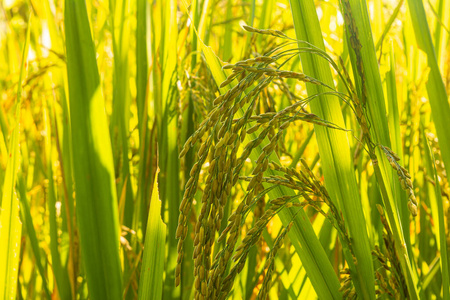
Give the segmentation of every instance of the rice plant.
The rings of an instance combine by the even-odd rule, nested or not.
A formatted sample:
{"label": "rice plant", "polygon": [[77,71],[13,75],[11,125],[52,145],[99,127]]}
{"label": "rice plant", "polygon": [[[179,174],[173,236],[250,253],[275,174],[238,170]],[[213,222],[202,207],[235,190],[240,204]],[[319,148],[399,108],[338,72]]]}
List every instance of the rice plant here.
{"label": "rice plant", "polygon": [[450,211],[448,174],[450,170],[450,103],[450,0],[275,0],[255,1],[218,0],[14,1],[1,1],[1,30],[0,183],[0,299],[450,299]]}

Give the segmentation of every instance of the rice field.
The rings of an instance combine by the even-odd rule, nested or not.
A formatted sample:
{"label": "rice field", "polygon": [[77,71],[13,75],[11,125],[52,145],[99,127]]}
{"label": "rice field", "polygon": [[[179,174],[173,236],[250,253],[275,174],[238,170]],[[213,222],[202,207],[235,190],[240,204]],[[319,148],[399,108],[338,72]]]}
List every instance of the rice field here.
{"label": "rice field", "polygon": [[88,0],[7,0],[0,2],[0,92],[0,299],[183,299],[262,299],[450,299],[450,187],[447,175],[450,171],[450,0],[112,0],[108,1]]}

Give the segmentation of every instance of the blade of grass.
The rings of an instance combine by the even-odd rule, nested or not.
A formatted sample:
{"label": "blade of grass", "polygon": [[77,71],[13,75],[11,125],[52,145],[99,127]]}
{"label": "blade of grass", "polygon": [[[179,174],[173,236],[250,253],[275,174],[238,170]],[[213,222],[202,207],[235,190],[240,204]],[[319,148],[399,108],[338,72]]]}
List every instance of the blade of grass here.
{"label": "blade of grass", "polygon": [[385,37],[388,33],[397,17],[403,4],[404,0],[400,0],[397,5],[388,21],[385,26],[383,31],[380,37],[377,42],[375,47],[376,51],[378,51],[383,42],[383,41]]}
{"label": "blade of grass", "polygon": [[139,299],[153,299],[158,300],[162,298],[163,291],[164,265],[164,258],[166,246],[166,226],[162,220],[160,215],[161,209],[161,201],[159,197],[159,190],[157,180],[158,176],[155,176],[155,181],[153,186],[153,190],[150,202],[150,209],[148,218],[145,242],[139,287]]}
{"label": "blade of grass", "polygon": [[145,106],[147,89],[148,73],[148,61],[147,36],[147,6],[148,2],[145,0],[138,0],[136,3],[136,17],[137,21],[136,28],[136,93],[136,99],[139,127],[142,131],[144,127],[147,128],[147,124],[144,122],[145,118]]}
{"label": "blade of grass", "polygon": [[434,46],[438,63],[445,57],[445,53],[441,51],[447,47],[447,42],[449,31],[448,27],[449,23],[448,22],[450,15],[448,11],[450,8],[450,2],[447,0],[439,0],[437,6],[437,13],[429,0],[428,3],[432,11],[436,15],[436,20],[434,34]]}
{"label": "blade of grass", "polygon": [[48,197],[47,201],[49,214],[50,238],[50,247],[52,262],[52,268],[57,286],[59,296],[63,299],[68,299],[76,295],[71,293],[71,289],[68,271],[63,265],[62,259],[60,253],[60,238],[58,234],[59,229],[57,223],[56,208],[57,196],[53,173],[53,168],[52,153],[53,155],[52,138],[49,108],[47,104],[45,104],[43,111],[45,123],[44,127],[46,132],[45,147],[47,167],[48,185]]}
{"label": "blade of grass", "polygon": [[[352,163],[348,138],[343,132],[329,129],[319,126],[315,126],[315,130],[325,179],[325,184],[333,200],[338,203],[341,210],[353,243],[354,254],[358,263],[353,265],[353,257],[345,257],[352,271],[357,294],[363,299],[375,299],[374,274],[371,251],[363,212]],[[325,49],[319,22],[313,1],[306,1],[290,0],[291,7],[297,39],[307,41],[320,48]],[[344,128],[344,122],[338,99],[328,96],[319,96],[319,98],[311,103],[311,111],[321,117]],[[327,62],[311,54],[306,53],[300,55],[304,73],[323,82],[329,86],[333,86],[333,81],[331,71]],[[308,96],[324,92],[323,87],[307,85]]]}
{"label": "blade of grass", "polygon": [[[221,47],[221,53],[222,57],[225,61],[229,61],[232,57],[232,52],[233,54],[232,47],[233,43],[232,42],[232,37],[233,29],[232,31],[233,22],[227,22],[224,27],[224,32],[223,43]],[[226,18],[228,20],[232,18],[233,18],[233,2],[231,1],[227,1]],[[192,38],[196,40],[196,36],[194,32],[191,31]],[[195,23],[196,28],[198,25],[198,23]],[[196,13],[192,15],[196,16]],[[194,67],[194,63],[192,66]]]}
{"label": "blade of grass", "polygon": [[82,257],[86,274],[90,299],[122,299],[122,285],[119,252],[119,227],[117,205],[117,198],[114,177],[113,161],[110,138],[95,56],[95,52],[84,1],[65,0],[65,20],[67,63],[67,68],[72,136],[73,167],[76,191],[76,210],[78,222]]}
{"label": "blade of grass", "polygon": [[[16,292],[21,244],[20,240],[22,231],[22,224],[19,217],[19,200],[16,194],[15,187],[20,164],[19,150],[20,122],[22,99],[22,80],[25,74],[29,47],[31,25],[27,26],[26,38],[23,47],[19,78],[18,80],[15,107],[15,121],[14,128],[11,135],[8,152],[8,158],[3,187],[1,207],[0,226],[0,265],[0,299],[16,299]],[[31,21],[31,15],[28,20]]]}
{"label": "blade of grass", "polygon": [[[358,0],[341,0],[343,8],[343,13],[349,15],[351,19],[346,20],[347,32],[348,35],[352,34],[352,40],[357,35],[361,47],[357,55],[353,48],[349,46],[352,61],[352,65],[362,96],[367,97],[366,102],[370,127],[370,133],[374,143],[379,143],[390,148],[391,144],[389,133],[388,123],[386,121],[386,111],[384,97],[372,35],[366,3]],[[394,191],[400,189],[399,181],[393,176],[393,172],[379,147],[373,148],[373,145],[369,145],[372,162],[375,158],[375,152],[378,164],[373,164],[376,176],[382,193],[387,216],[395,238],[395,245],[398,252],[403,273],[406,278],[408,288],[410,296],[414,299],[418,298],[417,287],[418,282],[417,275],[412,269],[409,256],[405,246],[404,238],[404,234],[408,234],[406,228],[402,229],[400,216],[397,207],[399,205],[406,205],[406,203],[398,203],[399,200],[393,197]],[[358,74],[360,67],[364,70],[364,76],[362,79]],[[354,28],[347,22],[354,22],[356,28]],[[357,29],[357,33],[352,31]]]}
{"label": "blade of grass", "polygon": [[[112,33],[114,61],[112,112],[110,126],[112,136],[111,141],[113,152],[117,181],[117,191],[122,190],[123,207],[118,207],[121,214],[119,221],[120,225],[129,228],[133,228],[133,214],[135,210],[135,203],[133,197],[132,183],[130,170],[129,151],[129,142],[130,106],[131,102],[129,81],[130,71],[129,47],[131,35],[130,21],[131,9],[131,5],[130,1],[124,0],[118,0],[114,1],[110,1],[110,5],[112,25]],[[129,263],[124,263],[124,282],[131,272],[132,268]],[[125,299],[130,299],[134,296],[132,290],[128,290]],[[131,243],[131,234],[129,233],[124,236]],[[126,258],[126,248],[123,249]]]}
{"label": "blade of grass", "polygon": [[438,272],[440,269],[440,261],[441,261],[440,257],[437,257],[430,263],[428,273],[424,275],[423,279],[423,284],[422,286],[425,291],[431,283],[435,281],[435,277]]}
{"label": "blade of grass", "polygon": [[[138,116],[139,140],[139,170],[137,192],[136,192],[138,199],[135,207],[136,223],[142,223],[142,228],[146,229],[147,213],[147,206],[150,198],[151,174],[148,170],[151,158],[150,139],[151,134],[148,123],[149,122],[148,109],[149,98],[147,94],[148,90],[148,67],[148,54],[147,40],[149,40],[149,33],[147,30],[147,23],[148,1],[144,0],[137,1],[136,16],[137,21],[136,30],[136,101]],[[139,228],[138,224],[134,228]],[[143,233],[145,237],[145,229]]]}
{"label": "blade of grass", "polygon": [[[390,68],[386,75],[386,80],[388,111],[388,123],[392,145],[392,149],[402,161],[404,161],[402,140],[400,130],[400,119],[397,96],[395,66],[395,55],[393,42],[391,42],[389,56],[389,62]],[[404,237],[410,257],[412,257],[410,236],[409,234],[409,215],[410,213],[406,205],[400,205],[408,202],[407,201],[406,193],[402,190],[397,188],[395,191],[395,197],[398,199],[400,204],[398,208],[401,218],[402,226],[404,229]]]}
{"label": "blade of grass", "polygon": [[295,168],[303,154],[311,139],[315,131],[311,130],[303,142],[300,147],[297,151],[289,167],[291,168]]}
{"label": "blade of grass", "polygon": [[180,288],[175,286],[175,270],[177,262],[177,243],[175,235],[178,224],[178,210],[181,196],[179,179],[178,138],[178,123],[177,56],[177,42],[178,36],[177,13],[177,2],[173,0],[167,1],[156,1],[152,10],[152,44],[153,84],[152,88],[158,132],[158,152],[160,172],[159,180],[160,192],[163,208],[163,219],[168,227],[168,250],[166,258],[166,278],[164,282],[164,299],[178,299],[180,295]]}
{"label": "blade of grass", "polygon": [[[10,159],[8,162],[3,188],[2,203],[2,212],[0,220],[0,243],[6,246],[2,246],[0,252],[0,294],[2,299],[16,299],[16,293],[19,261],[21,244],[20,241],[22,230],[22,224],[19,217],[19,200],[15,194],[14,190],[15,182],[19,164],[18,135],[18,128],[17,133],[13,131],[13,136],[10,143],[11,149],[15,152],[10,152]],[[15,147],[13,143],[18,144]]]}
{"label": "blade of grass", "polygon": [[427,140],[423,126],[421,126],[421,132],[423,136],[423,140],[426,144],[424,148],[426,153],[425,158],[425,165],[428,171],[430,172],[435,183],[435,196],[430,200],[431,208],[431,212],[436,230],[435,232],[438,251],[440,252],[440,267],[442,275],[442,279],[443,299],[450,299],[449,263],[447,237],[445,227],[444,209],[443,204],[444,202],[442,196],[439,178],[436,169],[436,161],[430,146]]}
{"label": "blade of grass", "polygon": [[129,148],[128,144],[129,138],[130,99],[129,86],[129,61],[130,27],[130,15],[131,11],[130,2],[125,0],[110,1],[110,7],[112,14],[112,22],[113,28],[112,32],[113,40],[114,65],[113,84],[113,109],[110,123],[112,146],[115,163],[115,167],[118,173],[119,180],[116,187],[124,187],[125,203],[123,225],[131,228],[134,208],[133,194],[130,177],[130,165],[128,156]]}
{"label": "blade of grass", "polygon": [[20,173],[18,176],[17,188],[19,192],[20,206],[21,219],[26,229],[26,233],[30,241],[31,247],[35,258],[38,271],[42,279],[43,288],[48,299],[51,299],[51,293],[48,286],[48,280],[45,271],[44,266],[42,263],[41,251],[34,226],[32,217],[30,211],[30,207],[28,203],[28,198],[26,192],[25,182]]}
{"label": "blade of grass", "polygon": [[408,0],[409,10],[415,34],[418,47],[427,54],[427,62],[430,69],[428,80],[426,84],[429,102],[432,110],[432,115],[439,141],[442,156],[447,174],[450,174],[450,130],[448,130],[448,116],[450,116],[450,107],[444,83],[440,71],[427,20],[424,7],[422,1]]}

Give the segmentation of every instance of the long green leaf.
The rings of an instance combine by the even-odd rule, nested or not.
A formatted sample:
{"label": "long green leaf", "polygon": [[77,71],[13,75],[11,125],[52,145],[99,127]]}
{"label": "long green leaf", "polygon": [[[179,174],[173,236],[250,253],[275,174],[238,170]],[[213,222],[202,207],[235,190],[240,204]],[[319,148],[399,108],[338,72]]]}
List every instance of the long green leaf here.
{"label": "long green leaf", "polygon": [[440,71],[427,20],[422,0],[408,0],[409,9],[417,42],[419,48],[427,54],[427,62],[430,69],[429,77],[426,86],[427,89],[429,102],[432,110],[432,115],[439,141],[442,157],[447,173],[450,174],[450,130],[448,130],[448,122],[450,114],[450,107],[446,90]]}
{"label": "long green leaf", "polygon": [[[352,64],[356,80],[358,84],[361,97],[365,101],[365,105],[368,112],[368,123],[373,125],[370,129],[371,138],[373,143],[380,144],[391,147],[391,143],[389,129],[386,120],[386,110],[382,85],[368,13],[365,1],[357,0],[342,0],[344,13],[351,17],[346,19],[347,33],[354,36],[347,38],[352,50],[350,53],[352,58]],[[399,181],[393,176],[393,172],[379,147],[373,150],[376,153],[378,164],[373,164],[377,178],[383,197],[384,204],[390,225],[395,238],[395,244],[401,265],[407,284],[410,297],[414,299],[418,297],[417,292],[417,274],[412,271],[411,263],[404,245],[404,232],[407,232],[407,228],[402,228],[400,224],[401,220],[397,206],[402,205],[407,205],[407,203],[400,203],[399,200],[393,197],[394,192],[400,189]],[[355,53],[354,48],[359,46],[354,43],[360,43],[360,47],[359,53]],[[362,78],[359,73],[361,69],[364,73]],[[355,36],[359,37],[357,41],[352,40]],[[354,27],[348,22],[354,22]]]}
{"label": "long green leaf", "polygon": [[122,278],[119,254],[119,228],[116,192],[114,178],[113,160],[109,132],[96,61],[96,56],[90,30],[85,3],[85,1],[65,0],[65,19],[67,67],[72,134],[73,167],[76,191],[76,210],[79,228],[81,250],[91,299],[122,299]]}
{"label": "long green leaf", "polygon": [[157,181],[157,176],[155,176],[155,182],[153,186],[153,190],[150,204],[145,241],[143,257],[143,261],[141,269],[141,276],[139,284],[139,299],[152,299],[158,300],[162,297],[164,269],[164,260],[166,240],[166,226],[162,220],[160,215],[161,209],[161,201],[159,197],[159,189]]}
{"label": "long green leaf", "polygon": [[181,195],[179,179],[178,138],[177,93],[176,83],[177,79],[177,41],[178,33],[176,12],[177,8],[176,1],[157,1],[152,4],[151,15],[151,37],[153,67],[151,76],[153,80],[150,90],[153,97],[158,134],[158,164],[161,170],[159,178],[160,192],[163,208],[163,217],[168,226],[168,247],[166,267],[166,279],[164,283],[164,298],[175,299],[180,296],[180,288],[175,287],[175,273],[177,250],[175,234],[178,223],[178,209]]}
{"label": "long green leaf", "polygon": [[421,125],[421,131],[423,138],[426,153],[424,158],[425,166],[435,182],[434,189],[435,196],[430,199],[431,212],[436,230],[436,237],[437,247],[441,255],[440,258],[440,267],[442,275],[442,279],[443,299],[450,299],[449,263],[448,258],[449,260],[448,246],[446,236],[445,223],[443,201],[439,179],[436,169],[436,160],[430,146],[427,142],[427,138]]}
{"label": "long green leaf", "polygon": [[36,264],[39,272],[42,278],[43,286],[46,295],[49,300],[51,297],[51,295],[48,284],[48,280],[45,273],[44,267],[42,263],[41,251],[31,215],[30,210],[30,206],[28,203],[29,200],[26,194],[26,189],[24,179],[19,175],[18,177],[17,188],[19,192],[21,218],[25,228],[26,228],[26,233],[30,241],[31,247],[36,260]]}
{"label": "long green leaf", "polygon": [[[346,260],[353,271],[352,275],[358,295],[365,299],[375,299],[374,276],[371,253],[365,220],[353,168],[348,138],[342,131],[332,130],[319,126],[315,126],[315,130],[325,179],[325,183],[332,199],[338,204],[343,213],[344,219],[348,226],[349,234],[352,240],[354,253],[358,262],[353,265],[353,258],[347,254]],[[318,19],[313,1],[290,0],[297,39],[307,41],[320,48],[325,49]],[[320,96],[310,104],[312,112],[325,119],[344,128],[344,123],[338,99],[328,96]],[[311,54],[306,53],[300,55],[304,73],[323,82],[329,86],[333,86],[332,74],[328,63],[320,58]],[[324,88],[320,86],[307,85],[307,91],[310,96],[324,92]]]}
{"label": "long green leaf", "polygon": [[125,204],[124,205],[123,219],[121,224],[131,228],[134,208],[133,193],[130,177],[130,166],[128,154],[129,148],[129,126],[130,112],[129,75],[129,63],[130,25],[130,1],[124,0],[110,1],[113,28],[112,32],[113,38],[114,64],[113,87],[113,108],[110,126],[112,136],[111,140],[116,170],[120,168],[119,177],[120,179],[117,184],[117,189],[122,188],[124,189]]}
{"label": "long green leaf", "polygon": [[45,129],[47,133],[45,141],[47,168],[47,174],[49,179],[48,184],[48,207],[49,215],[50,237],[51,241],[50,246],[52,261],[52,267],[59,295],[63,299],[74,297],[72,295],[68,271],[64,266],[60,253],[60,245],[58,231],[56,207],[57,197],[55,183],[53,179],[52,140],[50,120],[49,105],[45,105],[48,107],[44,107],[44,120],[46,120]]}
{"label": "long green leaf", "polygon": [[151,150],[149,150],[150,142],[150,132],[148,122],[148,109],[149,97],[147,96],[148,74],[148,60],[147,37],[149,33],[147,30],[147,13],[148,1],[144,0],[139,0],[136,4],[136,17],[137,21],[136,28],[136,101],[138,116],[139,138],[140,155],[139,166],[138,189],[137,194],[138,200],[135,209],[135,215],[138,217],[134,223],[142,223],[143,228],[146,228],[147,212],[147,204],[150,198],[149,191],[152,181],[147,170],[149,166],[149,161],[151,158]]}
{"label": "long green leaf", "polygon": [[22,229],[22,224],[19,217],[19,200],[15,192],[15,183],[19,166],[19,123],[17,123],[10,140],[10,149],[5,179],[3,187],[2,200],[2,209],[0,221],[0,244],[2,245],[0,249],[0,291],[1,299],[15,299],[16,295],[17,281],[20,252],[21,245],[20,240]]}
{"label": "long green leaf", "polygon": [[28,55],[31,25],[27,27],[26,39],[23,48],[22,59],[17,87],[15,113],[15,124],[10,139],[7,164],[2,194],[0,224],[0,299],[16,299],[16,293],[18,272],[21,244],[20,240],[22,231],[22,226],[19,215],[19,201],[15,189],[20,160],[19,153],[20,122],[22,98],[22,80],[24,76],[26,68],[26,62]]}
{"label": "long green leaf", "polygon": [[[400,118],[398,106],[396,82],[395,69],[395,58],[394,47],[391,41],[389,59],[390,69],[386,74],[386,87],[387,91],[388,113],[389,128],[392,145],[392,149],[399,157],[403,161],[404,158],[402,142],[400,130]],[[400,204],[398,208],[401,218],[402,226],[404,233],[404,237],[409,250],[411,246],[409,231],[409,217],[410,213],[406,205],[404,205],[408,200],[403,190],[397,188],[394,193]]]}
{"label": "long green leaf", "polygon": [[177,54],[177,41],[178,37],[177,16],[177,4],[175,0],[154,1],[151,15],[152,27],[152,51],[153,71],[151,75],[153,80],[151,91],[153,97],[158,133],[158,156],[160,171],[159,182],[160,192],[163,208],[163,218],[168,227],[168,247],[166,267],[166,278],[164,284],[164,299],[178,299],[180,295],[180,288],[175,286],[175,270],[177,263],[177,243],[175,235],[178,224],[178,211],[181,195],[179,177],[180,163],[178,157],[178,125]]}

